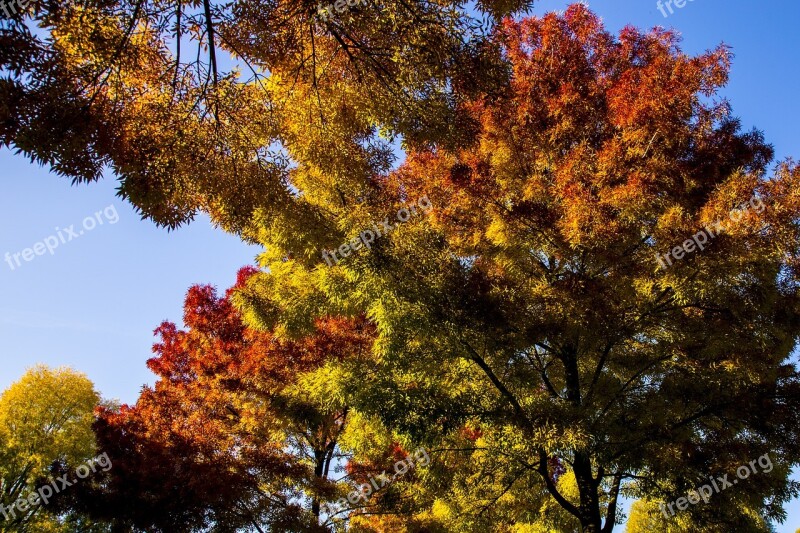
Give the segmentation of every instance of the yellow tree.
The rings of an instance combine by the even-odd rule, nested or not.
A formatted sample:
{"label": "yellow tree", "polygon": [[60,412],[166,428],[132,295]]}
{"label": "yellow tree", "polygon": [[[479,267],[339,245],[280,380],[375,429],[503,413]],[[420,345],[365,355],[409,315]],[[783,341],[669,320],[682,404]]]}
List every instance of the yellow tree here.
{"label": "yellow tree", "polygon": [[[672,516],[663,511],[663,503],[661,506],[656,502],[644,500],[637,500],[632,506],[626,528],[626,533],[726,533],[731,530],[729,524],[719,524],[699,525],[687,514]],[[744,509],[744,514],[750,517],[751,521],[739,523],[736,527],[736,531],[742,533],[751,532],[756,533],[774,531],[756,509]]]}
{"label": "yellow tree", "polygon": [[[91,381],[84,375],[67,368],[50,369],[44,366],[36,366],[28,371],[21,379],[10,386],[0,397],[0,476],[2,480],[0,491],[0,502],[8,509],[21,497],[26,498],[36,490],[38,482],[49,477],[51,466],[77,465],[95,456],[95,442],[92,427],[95,409],[101,401]],[[26,506],[28,511],[21,511],[17,505],[13,517],[0,517],[0,528],[13,531],[33,527],[44,530],[55,526],[55,519],[48,516],[40,502]]]}

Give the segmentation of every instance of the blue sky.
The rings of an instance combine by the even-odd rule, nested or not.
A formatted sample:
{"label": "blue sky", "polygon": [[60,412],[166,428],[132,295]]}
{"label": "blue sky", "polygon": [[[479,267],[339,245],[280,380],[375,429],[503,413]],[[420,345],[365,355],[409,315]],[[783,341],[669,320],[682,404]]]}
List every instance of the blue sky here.
{"label": "blue sky", "polygon": [[[87,373],[104,396],[134,403],[141,385],[153,381],[144,363],[151,356],[152,330],[165,319],[181,322],[183,297],[190,284],[211,283],[223,289],[234,283],[237,268],[253,263],[258,250],[212,227],[205,218],[171,233],[139,218],[129,206],[115,197],[116,184],[112,176],[96,184],[74,186],[6,150],[0,150],[3,185],[0,189],[0,224],[3,229],[0,240],[0,307],[0,391],[6,387],[33,364],[68,365]],[[626,24],[647,28],[658,25],[673,27],[682,32],[685,52],[696,54],[723,42],[732,46],[735,57],[730,82],[724,92],[746,129],[758,127],[774,145],[779,159],[794,155],[800,158],[800,105],[797,95],[800,78],[800,34],[795,27],[800,17],[800,3],[783,0],[756,3],[751,0],[689,0],[665,19],[654,0],[595,0],[588,3],[614,32]],[[4,258],[59,232],[67,239],[64,229],[74,224],[76,235],[82,228],[83,220],[114,204],[119,222],[112,224],[101,214],[104,223],[55,249],[53,255],[36,256],[12,270]],[[800,502],[791,504],[789,520],[777,531],[791,533],[800,527]],[[569,2],[554,0],[538,1],[533,13],[563,9]]]}

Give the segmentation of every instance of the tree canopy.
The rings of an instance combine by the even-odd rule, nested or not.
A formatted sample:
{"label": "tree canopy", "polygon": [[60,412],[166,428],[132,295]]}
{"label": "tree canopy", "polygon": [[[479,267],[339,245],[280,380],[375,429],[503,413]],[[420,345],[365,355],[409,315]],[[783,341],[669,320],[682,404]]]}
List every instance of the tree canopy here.
{"label": "tree canopy", "polygon": [[241,1],[227,3],[148,0],[78,0],[29,6],[1,19],[0,67],[8,73],[0,82],[0,141],[76,181],[93,181],[107,168],[120,180],[120,192],[145,215],[170,228],[191,219],[199,209],[210,213],[216,222],[231,230],[244,231],[255,211],[300,210],[292,193],[298,185],[290,180],[294,161],[303,160],[322,194],[350,195],[367,186],[374,166],[386,168],[392,153],[386,139],[398,135],[417,144],[448,136],[454,143],[469,133],[459,121],[457,110],[464,95],[495,84],[506,76],[489,31],[502,16],[529,8],[530,0],[477,1],[477,13],[461,1],[396,1],[361,4],[336,17],[321,20],[317,0]]}
{"label": "tree canopy", "polygon": [[[619,497],[638,498],[631,527],[702,531],[767,531],[799,488],[788,476],[798,462],[800,383],[795,353],[800,335],[800,169],[793,160],[777,161],[761,131],[744,131],[720,91],[728,79],[732,54],[724,45],[694,57],[683,52],[675,31],[626,28],[615,35],[583,4],[542,16],[519,16],[529,2],[478,2],[478,17],[459,2],[360,3],[320,21],[316,4],[276,1],[163,5],[140,3],[58,4],[5,21],[1,65],[12,74],[0,84],[1,140],[76,180],[94,180],[108,164],[120,181],[120,191],[146,216],[172,228],[204,210],[219,226],[263,247],[258,269],[247,270],[223,299],[206,286],[189,291],[184,330],[165,322],[150,367],[160,379],[134,406],[105,412],[96,428],[102,448],[120,465],[102,487],[108,514],[141,528],[267,527],[274,531],[349,528],[356,531],[574,531],[608,533],[620,522]],[[352,509],[336,506],[352,481],[330,478],[338,447],[346,473],[361,482],[419,446],[430,451],[431,464]],[[713,505],[692,505],[665,524],[653,511],[654,502],[674,502],[716,475],[731,473],[767,454],[775,465],[713,496]],[[185,61],[187,44],[209,60]],[[223,50],[242,68],[223,70]],[[50,33],[43,37],[28,31],[34,19]],[[340,250],[342,260],[326,261],[330,250]]]}
{"label": "tree canopy", "polygon": [[[581,524],[583,531],[610,531],[616,521],[619,493],[671,501],[715,472],[730,472],[769,451],[781,466],[717,497],[714,505],[688,510],[699,523],[728,527],[754,523],[746,509],[759,509],[769,520],[783,517],[782,504],[797,492],[787,476],[797,457],[798,373],[791,356],[798,340],[798,167],[788,160],[771,171],[772,151],[759,132],[742,132],[727,103],[715,96],[726,80],[731,54],[723,47],[694,58],[681,53],[674,32],[625,29],[616,38],[604,30],[598,18],[579,5],[564,14],[504,22],[496,34],[514,75],[503,94],[483,96],[465,105],[472,123],[478,125],[474,143],[461,147],[436,146],[410,151],[401,167],[376,179],[375,201],[365,196],[336,218],[342,233],[325,243],[314,242],[309,225],[264,219],[259,237],[266,249],[261,262],[269,270],[253,277],[238,299],[252,325],[302,331],[316,313],[367,313],[380,334],[374,347],[385,370],[360,379],[354,407],[381,417],[386,425],[438,444],[470,425],[501,440],[488,446],[514,458],[520,468],[474,511],[485,518],[508,491],[518,487],[529,495],[544,491]],[[332,268],[320,262],[317,251],[354,238],[360,230],[424,193],[435,207],[427,217],[414,220]],[[656,258],[718,220],[727,224],[710,245],[663,269]],[[549,462],[554,458],[575,478],[577,493],[570,497],[559,489]],[[521,507],[506,523],[518,523],[532,508]],[[379,389],[386,404],[373,402]],[[420,392],[406,392],[409,382]]]}

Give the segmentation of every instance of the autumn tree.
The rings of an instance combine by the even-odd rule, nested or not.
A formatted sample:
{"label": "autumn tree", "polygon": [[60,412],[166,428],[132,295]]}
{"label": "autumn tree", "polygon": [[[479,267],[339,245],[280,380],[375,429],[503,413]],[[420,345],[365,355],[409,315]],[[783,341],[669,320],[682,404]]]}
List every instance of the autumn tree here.
{"label": "autumn tree", "polygon": [[0,142],[78,183],[97,180],[106,169],[120,181],[120,193],[147,217],[172,228],[191,219],[198,210],[206,211],[225,229],[245,233],[259,209],[287,216],[314,216],[318,202],[295,197],[288,177],[298,160],[320,194],[350,197],[368,188],[372,166],[380,161],[386,169],[392,156],[388,140],[398,135],[419,145],[445,137],[458,144],[473,130],[459,111],[459,102],[480,88],[501,86],[508,77],[498,50],[488,39],[489,31],[503,16],[529,9],[530,0],[481,0],[468,10],[465,1],[425,1],[351,2],[333,16],[321,17],[318,0],[163,2],[152,0],[82,0],[20,6],[0,19],[0,66],[7,74],[0,82]]}
{"label": "autumn tree", "polygon": [[[798,492],[787,476],[797,461],[798,373],[791,356],[798,342],[798,230],[800,170],[791,160],[773,166],[773,152],[759,132],[744,132],[717,91],[726,83],[732,55],[724,46],[693,58],[680,51],[677,34],[660,28],[644,33],[628,26],[615,37],[583,6],[573,6],[564,13],[504,22],[494,36],[512,70],[507,90],[477,97],[464,107],[478,128],[474,142],[462,147],[437,143],[427,149],[412,149],[400,169],[384,174],[375,166],[374,186],[344,210],[335,196],[329,199],[334,231],[320,238],[317,221],[263,217],[258,238],[265,245],[264,272],[254,276],[236,299],[250,324],[300,336],[319,315],[365,313],[377,326],[377,368],[349,382],[352,407],[418,442],[440,445],[468,426],[491,436],[485,446],[510,462],[487,484],[473,516],[489,513],[506,494],[529,494],[529,501],[502,508],[508,528],[539,512],[542,492],[578,522],[583,532],[610,532],[617,522],[620,492],[656,501],[672,501],[707,481],[769,453],[776,466],[714,496],[713,505],[699,505],[685,511],[698,527],[754,528],[785,516],[782,505]],[[361,232],[425,194],[435,207],[430,214],[409,221],[330,267],[319,253],[356,240]],[[444,476],[410,514],[461,508],[471,493],[451,490],[460,478]],[[322,201],[314,183],[298,170],[300,192]],[[553,464],[574,480],[574,494],[558,485]],[[698,244],[691,238],[703,232],[708,242]],[[674,251],[670,265],[658,259]]]}
{"label": "autumn tree", "polygon": [[[723,533],[730,530],[730,524],[708,524],[702,526],[694,523],[690,515],[683,514],[674,516],[668,511],[663,511],[663,502],[659,503],[644,500],[640,500],[633,503],[627,523],[625,533]],[[736,526],[736,531],[775,532],[774,527],[765,521],[758,509],[743,509],[743,513],[750,516],[750,523],[742,522]]]}
{"label": "autumn tree", "polygon": [[[194,286],[188,291],[184,308],[185,330],[165,321],[156,331],[161,340],[153,346],[156,355],[147,365],[159,377],[154,387],[145,387],[136,405],[103,411],[95,427],[100,448],[107,453],[115,465],[96,490],[83,491],[74,503],[75,507],[119,526],[151,531],[203,531],[212,526],[218,530],[325,531],[323,503],[342,497],[333,468],[338,468],[342,453],[337,445],[348,418],[347,404],[325,392],[325,378],[333,364],[368,358],[372,332],[366,321],[320,317],[315,323],[314,333],[295,341],[282,341],[274,335],[245,327],[229,300],[230,290],[220,298],[210,286]],[[239,272],[239,286],[255,273],[248,267]]]}
{"label": "autumn tree", "polygon": [[[6,509],[14,506],[19,498],[26,498],[40,486],[49,482],[54,471],[75,467],[95,457],[95,444],[92,430],[94,408],[101,402],[92,382],[85,375],[67,368],[52,369],[45,366],[35,366],[0,395],[0,502]],[[0,516],[0,531],[61,531],[65,520],[72,520],[76,517],[55,514],[39,500],[36,504],[25,505],[25,512],[16,506],[12,516]]]}

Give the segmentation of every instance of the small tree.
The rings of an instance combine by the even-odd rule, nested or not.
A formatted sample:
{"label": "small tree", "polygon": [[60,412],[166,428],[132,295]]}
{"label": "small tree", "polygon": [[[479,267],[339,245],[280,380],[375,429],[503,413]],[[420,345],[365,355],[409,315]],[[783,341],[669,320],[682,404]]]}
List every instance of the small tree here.
{"label": "small tree", "polygon": [[[230,301],[230,290],[220,298],[211,286],[193,286],[188,292],[184,305],[186,330],[166,321],[156,331],[160,337],[148,366],[159,377],[153,388],[145,387],[135,405],[103,410],[95,428],[101,450],[108,454],[115,466],[103,480],[100,489],[81,493],[74,507],[122,527],[164,531],[203,531],[214,525],[232,530],[325,531],[323,503],[341,498],[332,470],[340,458],[338,442],[348,420],[348,406],[340,398],[323,395],[329,365],[369,357],[373,329],[364,321],[330,318],[317,320],[313,333],[294,341],[279,340],[274,334],[246,328]],[[239,286],[255,273],[249,267],[239,272]],[[320,383],[317,393],[309,384]]]}
{"label": "small tree", "polygon": [[[41,484],[45,484],[53,471],[77,466],[95,456],[95,443],[92,429],[94,410],[101,401],[92,383],[85,375],[67,368],[51,369],[45,366],[36,366],[25,373],[21,379],[10,386],[0,397],[0,475],[2,482],[0,489],[0,503],[9,508],[20,498],[27,498]],[[58,528],[65,517],[51,515],[41,502],[27,506],[27,511],[20,511],[17,505],[13,510],[15,515],[7,518],[0,516],[0,528],[4,531],[16,531]]]}

